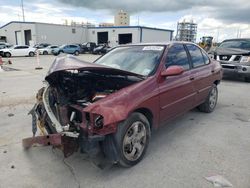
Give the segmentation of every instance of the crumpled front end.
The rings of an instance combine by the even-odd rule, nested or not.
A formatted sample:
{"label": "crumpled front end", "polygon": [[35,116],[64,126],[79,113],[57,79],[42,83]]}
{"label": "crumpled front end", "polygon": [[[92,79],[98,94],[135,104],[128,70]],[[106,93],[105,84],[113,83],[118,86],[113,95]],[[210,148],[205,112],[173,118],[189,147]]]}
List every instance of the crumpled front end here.
{"label": "crumpled front end", "polygon": [[[78,60],[70,67],[67,62],[67,68],[63,68],[63,62],[56,62],[51,66],[54,71],[50,70],[46,80],[48,82],[48,86],[40,89],[37,94],[37,101],[30,113],[32,116],[32,127],[33,137],[29,138],[23,140],[23,147],[28,148],[34,144],[53,145],[63,150],[65,157],[80,149],[81,151],[92,155],[100,152],[100,147],[106,136],[116,132],[116,128],[117,124],[116,117],[112,117],[114,121],[109,121],[111,116],[106,110],[97,110],[103,113],[96,114],[96,108],[102,108],[102,101],[109,96],[110,97],[118,91],[142,80],[142,79],[132,75],[127,75],[126,73],[95,65],[83,62],[83,68]],[[35,136],[38,128],[39,128],[43,136]],[[112,111],[112,105],[108,108]],[[62,59],[65,64],[66,59]],[[74,58],[73,62],[77,60]],[[57,65],[61,68],[56,67]]]}

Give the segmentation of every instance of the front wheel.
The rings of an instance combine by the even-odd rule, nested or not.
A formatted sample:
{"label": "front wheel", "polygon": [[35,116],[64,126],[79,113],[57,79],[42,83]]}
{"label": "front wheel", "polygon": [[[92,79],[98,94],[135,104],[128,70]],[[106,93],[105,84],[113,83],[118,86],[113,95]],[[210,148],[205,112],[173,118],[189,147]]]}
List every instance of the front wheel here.
{"label": "front wheel", "polygon": [[48,53],[49,52],[45,51],[44,50],[43,55],[48,55]]}
{"label": "front wheel", "polygon": [[148,120],[143,114],[137,112],[130,114],[129,118],[122,123],[118,125],[117,131],[114,136],[114,140],[118,156],[118,161],[121,166],[126,167],[130,167],[135,165],[139,162],[141,161],[144,156],[148,146],[151,133],[150,128],[150,124]]}
{"label": "front wheel", "polygon": [[213,84],[213,85],[205,102],[203,103],[199,106],[198,105],[198,109],[202,112],[211,113],[213,111],[214,111],[215,108],[217,104],[218,94],[218,92],[217,85]]}

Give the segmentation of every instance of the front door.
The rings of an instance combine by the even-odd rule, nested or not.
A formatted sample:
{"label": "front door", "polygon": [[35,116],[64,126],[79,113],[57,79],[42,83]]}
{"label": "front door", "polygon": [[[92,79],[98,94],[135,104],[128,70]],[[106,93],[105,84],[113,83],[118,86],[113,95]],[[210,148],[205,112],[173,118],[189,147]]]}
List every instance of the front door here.
{"label": "front door", "polygon": [[190,64],[187,54],[186,50],[182,44],[174,44],[168,51],[164,69],[174,65],[182,66],[184,68],[185,72],[180,75],[174,76],[170,76],[166,78],[161,80],[159,84],[160,102],[160,120],[161,124],[174,117],[191,109],[193,105],[195,97],[195,91],[193,81],[193,76],[191,75]]}

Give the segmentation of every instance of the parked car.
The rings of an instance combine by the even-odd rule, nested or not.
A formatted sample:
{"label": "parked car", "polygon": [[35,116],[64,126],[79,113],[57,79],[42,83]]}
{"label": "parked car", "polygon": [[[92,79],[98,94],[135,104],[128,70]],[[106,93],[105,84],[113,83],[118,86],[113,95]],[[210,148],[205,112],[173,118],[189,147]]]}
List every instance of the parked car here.
{"label": "parked car", "polygon": [[[94,154],[101,151],[111,161],[126,167],[135,165],[143,158],[148,146],[152,130],[156,129],[170,120],[196,107],[203,112],[210,113],[216,108],[218,93],[217,87],[222,77],[222,69],[220,64],[215,60],[210,59],[205,51],[195,44],[186,42],[171,42],[169,43],[128,45],[117,47],[92,63],[83,62],[72,56],[66,56],[55,59],[45,79],[48,83],[48,87],[40,89],[37,95],[38,101],[35,105],[32,117],[39,119],[39,124],[44,126],[50,136],[39,137],[40,143],[61,144],[65,155],[68,156],[79,149],[83,152]],[[39,139],[33,138],[24,139],[23,143],[26,148]]]}
{"label": "parked car", "polygon": [[34,48],[38,49],[45,48],[51,45],[52,44],[44,43],[41,43],[34,45]]}
{"label": "parked car", "polygon": [[65,53],[70,54],[79,55],[80,51],[81,51],[80,46],[76,45],[63,45],[58,48],[56,48],[52,49],[52,54],[57,55],[59,55],[61,53]]}
{"label": "parked car", "polygon": [[108,52],[110,48],[111,49],[111,47],[109,47],[109,46],[105,44],[102,44],[97,47],[95,48],[94,49],[92,53],[95,54],[104,54]]}
{"label": "parked car", "polygon": [[214,54],[214,58],[220,62],[224,71],[224,75],[232,73],[244,78],[246,82],[250,82],[250,39],[228,39],[230,40],[225,40],[221,43],[219,47],[215,49]]}
{"label": "parked car", "polygon": [[95,42],[85,42],[87,43],[83,43],[81,46],[83,53],[87,53],[85,52],[92,53],[94,49],[94,48],[98,47],[97,46]]}
{"label": "parked car", "polygon": [[0,50],[0,54],[3,54],[4,57],[19,56],[29,56],[33,57],[35,55],[36,51],[36,49],[26,45],[15,45],[15,46],[8,48],[2,49]]}
{"label": "parked car", "polygon": [[58,46],[56,45],[51,45],[49,46],[45,47],[47,48],[43,48],[36,50],[40,53],[39,54],[45,55],[52,54],[52,49],[58,48]]}
{"label": "parked car", "polygon": [[0,42],[0,49],[9,48],[12,46],[11,44],[3,42]]}

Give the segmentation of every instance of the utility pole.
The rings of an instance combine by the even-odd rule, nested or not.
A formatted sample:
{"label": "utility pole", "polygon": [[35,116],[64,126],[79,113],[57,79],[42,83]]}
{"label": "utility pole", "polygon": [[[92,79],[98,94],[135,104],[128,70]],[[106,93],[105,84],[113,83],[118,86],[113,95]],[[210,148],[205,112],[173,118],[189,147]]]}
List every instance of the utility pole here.
{"label": "utility pole", "polygon": [[23,22],[25,22],[24,7],[23,4],[23,0],[21,0],[21,6],[22,10]]}

